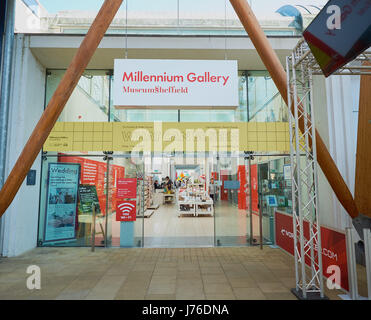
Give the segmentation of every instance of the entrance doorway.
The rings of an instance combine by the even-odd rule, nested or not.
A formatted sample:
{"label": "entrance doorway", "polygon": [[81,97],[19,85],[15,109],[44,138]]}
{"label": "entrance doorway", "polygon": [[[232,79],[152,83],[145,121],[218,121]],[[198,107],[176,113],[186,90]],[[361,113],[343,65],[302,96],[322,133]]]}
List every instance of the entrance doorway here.
{"label": "entrance doorway", "polygon": [[[44,155],[40,205],[39,246],[90,246],[93,238],[95,246],[116,247],[198,247],[225,246],[242,246],[274,244],[275,210],[290,212],[291,186],[285,178],[284,167],[289,165],[289,159],[287,155],[228,154],[224,155],[208,153],[204,154],[151,154],[134,156],[130,154],[106,153],[102,155],[59,153],[55,155]],[[79,166],[78,184],[74,190],[71,181],[60,181],[58,177],[52,177],[50,170],[67,164]],[[125,213],[125,205],[135,204],[135,214],[130,221],[120,221],[120,208]],[[69,203],[53,203],[52,192],[68,192]],[[85,203],[80,192],[96,193],[96,206]],[[126,188],[129,181],[135,190],[135,195],[128,195]],[[64,207],[68,208],[69,217],[63,216]],[[76,196],[71,194],[75,190],[80,190]],[[54,186],[50,186],[51,179],[55,179]],[[68,226],[64,221],[70,220]],[[75,209],[76,215],[71,214]]]}

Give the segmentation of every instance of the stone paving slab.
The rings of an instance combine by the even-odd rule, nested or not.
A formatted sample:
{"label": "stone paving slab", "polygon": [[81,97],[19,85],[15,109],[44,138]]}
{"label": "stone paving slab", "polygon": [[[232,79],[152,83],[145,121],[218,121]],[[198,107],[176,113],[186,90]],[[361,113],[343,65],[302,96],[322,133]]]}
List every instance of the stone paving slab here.
{"label": "stone paving slab", "polygon": [[[130,248],[96,248],[96,252],[91,252],[89,248],[37,248],[21,256],[14,258],[0,258],[0,300],[17,299],[55,299],[121,300],[211,300],[289,300],[296,299],[290,291],[295,284],[294,263],[293,258],[280,249],[266,247],[262,250],[256,247],[218,248]],[[26,270],[29,265],[38,265],[41,269],[41,290],[28,290],[26,284],[27,275]],[[339,299],[340,290],[330,291],[326,289],[326,294],[332,299]]]}

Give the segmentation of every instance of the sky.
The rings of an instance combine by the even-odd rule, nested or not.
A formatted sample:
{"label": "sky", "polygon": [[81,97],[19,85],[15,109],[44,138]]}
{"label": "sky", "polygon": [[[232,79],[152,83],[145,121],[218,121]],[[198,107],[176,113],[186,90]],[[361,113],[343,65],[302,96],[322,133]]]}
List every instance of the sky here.
{"label": "sky", "polygon": [[[101,6],[104,0],[39,0],[40,3],[46,8],[49,13],[55,13],[64,10],[80,10],[97,11]],[[248,0],[252,2],[252,7],[256,15],[263,15],[266,13],[272,13],[282,6],[286,4],[317,5],[324,5],[328,0]],[[225,1],[227,2],[227,12],[233,10],[228,0],[183,0],[179,0],[180,11],[185,10],[190,11],[196,10],[198,13],[203,12],[217,12],[224,13]],[[172,11],[175,13],[177,10],[177,0],[128,0],[128,12],[133,11]],[[125,10],[125,0],[124,1],[121,10]]]}

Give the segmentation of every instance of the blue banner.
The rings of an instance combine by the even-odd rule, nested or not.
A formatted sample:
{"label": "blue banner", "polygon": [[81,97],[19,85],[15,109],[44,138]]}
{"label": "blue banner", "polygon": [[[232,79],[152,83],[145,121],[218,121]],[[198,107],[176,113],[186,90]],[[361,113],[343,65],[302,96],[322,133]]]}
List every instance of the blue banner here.
{"label": "blue banner", "polygon": [[240,181],[236,180],[225,180],[224,183],[224,189],[230,189],[235,190],[240,189]]}

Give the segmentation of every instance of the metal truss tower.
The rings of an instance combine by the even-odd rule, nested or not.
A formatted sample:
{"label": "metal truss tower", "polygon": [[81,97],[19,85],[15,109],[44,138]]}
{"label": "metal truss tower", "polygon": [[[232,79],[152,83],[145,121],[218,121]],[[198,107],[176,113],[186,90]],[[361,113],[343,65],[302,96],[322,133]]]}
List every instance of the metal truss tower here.
{"label": "metal truss tower", "polygon": [[[295,295],[302,299],[324,299],[322,264],[322,254],[318,196],[318,176],[316,142],[313,91],[313,75],[319,75],[323,74],[306,42],[302,38],[294,49],[291,55],[287,57],[286,61],[289,110],[293,105],[293,112],[289,112],[291,170],[292,184],[293,232],[296,281],[296,288],[292,290]],[[362,75],[371,73],[370,67],[362,65],[363,62],[371,60],[371,52],[367,50],[350,63],[338,70],[335,74],[340,75]],[[302,130],[298,129],[301,122]]]}

